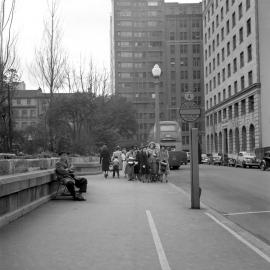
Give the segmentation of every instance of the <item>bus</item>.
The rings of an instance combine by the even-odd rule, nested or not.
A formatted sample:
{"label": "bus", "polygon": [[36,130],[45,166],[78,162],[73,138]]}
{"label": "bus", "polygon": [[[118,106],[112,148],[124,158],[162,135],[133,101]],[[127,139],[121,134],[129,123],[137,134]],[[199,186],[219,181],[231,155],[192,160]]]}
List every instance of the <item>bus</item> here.
{"label": "bus", "polygon": [[[160,121],[160,145],[164,146],[168,149],[169,153],[169,166],[172,168],[178,169],[182,164],[187,164],[187,153],[184,151],[182,151],[182,134],[180,126],[178,122],[176,121]],[[155,124],[154,126],[151,130],[149,136],[149,141],[154,141],[155,139],[155,133],[156,129]]]}

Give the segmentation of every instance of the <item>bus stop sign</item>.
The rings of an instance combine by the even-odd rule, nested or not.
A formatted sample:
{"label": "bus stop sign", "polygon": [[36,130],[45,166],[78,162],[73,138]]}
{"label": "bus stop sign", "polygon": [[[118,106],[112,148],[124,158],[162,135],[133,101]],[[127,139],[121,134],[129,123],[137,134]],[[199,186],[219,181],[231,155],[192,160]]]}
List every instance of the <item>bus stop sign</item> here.
{"label": "bus stop sign", "polygon": [[195,102],[191,101],[187,101],[182,104],[181,105],[179,110],[179,114],[182,119],[183,120],[187,122],[193,122],[197,120],[200,116],[201,114],[201,110],[200,108]]}

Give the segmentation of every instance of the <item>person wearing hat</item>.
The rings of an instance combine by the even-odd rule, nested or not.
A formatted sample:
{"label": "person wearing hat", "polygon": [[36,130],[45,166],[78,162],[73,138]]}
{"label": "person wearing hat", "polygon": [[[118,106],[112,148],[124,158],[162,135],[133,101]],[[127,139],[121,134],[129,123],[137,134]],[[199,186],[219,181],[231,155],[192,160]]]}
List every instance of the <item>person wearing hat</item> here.
{"label": "person wearing hat", "polygon": [[116,157],[118,158],[119,162],[119,170],[122,170],[123,163],[122,160],[122,152],[120,146],[117,146],[116,149],[116,151],[114,151],[111,159],[112,162],[115,158]]}
{"label": "person wearing hat", "polygon": [[[82,196],[82,193],[86,193],[87,189],[87,179],[85,178],[79,178],[74,175],[74,171],[70,168],[70,166],[68,162],[68,153],[66,152],[61,152],[60,154],[59,152],[60,160],[56,163],[56,167],[55,171],[59,180],[60,181],[65,185],[70,193],[73,197],[74,200],[79,201],[83,201],[87,200]],[[79,188],[79,192],[77,195],[75,190],[75,186]]]}

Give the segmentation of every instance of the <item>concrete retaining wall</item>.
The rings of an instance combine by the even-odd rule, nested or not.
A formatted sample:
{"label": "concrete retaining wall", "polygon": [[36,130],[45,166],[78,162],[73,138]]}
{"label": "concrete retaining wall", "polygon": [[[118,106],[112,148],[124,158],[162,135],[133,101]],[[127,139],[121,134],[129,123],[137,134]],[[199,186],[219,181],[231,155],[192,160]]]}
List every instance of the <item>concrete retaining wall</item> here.
{"label": "concrete retaining wall", "polygon": [[0,176],[0,227],[7,224],[23,215],[51,199],[51,196],[55,193],[57,186],[57,182],[53,181],[55,176],[54,173],[54,169],[48,169],[50,170],[37,171],[20,174],[12,175]]}
{"label": "concrete retaining wall", "polygon": [[56,163],[59,159],[57,158],[43,158],[41,159],[16,159],[4,160],[0,160],[0,175],[8,175],[12,174],[28,172],[36,170],[44,170],[52,168],[54,168]]}

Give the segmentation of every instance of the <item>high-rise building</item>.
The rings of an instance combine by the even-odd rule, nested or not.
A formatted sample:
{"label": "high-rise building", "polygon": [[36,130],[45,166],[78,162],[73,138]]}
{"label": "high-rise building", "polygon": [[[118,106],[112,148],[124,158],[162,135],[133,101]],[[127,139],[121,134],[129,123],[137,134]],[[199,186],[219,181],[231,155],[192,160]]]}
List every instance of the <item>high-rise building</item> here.
{"label": "high-rise building", "polygon": [[[182,130],[182,144],[184,150],[190,150],[189,124],[181,119],[178,112],[181,105],[186,101],[185,96],[186,93],[192,93],[194,97],[194,102],[201,107],[204,105],[203,80],[203,60],[202,37],[202,8],[201,3],[196,4],[165,3],[165,54],[166,72],[167,74],[165,83],[168,95],[167,106],[169,120],[175,120],[179,122]],[[204,110],[202,110],[201,117],[195,122],[194,126],[199,128],[203,152],[205,152],[204,135]]]}
{"label": "high-rise building", "polygon": [[270,62],[269,43],[270,35],[269,20],[270,0],[243,0],[239,1],[231,0],[203,0],[203,7],[204,62],[204,71],[206,119],[206,136],[207,152],[236,153],[240,151],[248,151],[252,152],[257,148],[270,146],[270,136],[269,104],[270,99],[268,66]]}
{"label": "high-rise building", "polygon": [[[160,120],[175,120],[180,121],[178,111],[180,106],[183,101],[184,92],[189,90],[195,93],[195,101],[199,104],[203,104],[203,99],[202,82],[203,78],[201,64],[202,66],[202,60],[201,56],[202,52],[202,25],[201,4],[192,4],[164,3],[164,0],[112,0],[111,35],[111,64],[112,86],[115,93],[125,97],[134,104],[137,113],[136,117],[139,125],[139,141],[146,142],[150,130],[154,124],[155,118],[155,101],[154,97],[155,87],[154,79],[151,72],[154,65],[158,64],[162,71],[159,87],[160,93]],[[188,151],[189,145],[189,140],[188,125],[180,123],[183,129],[183,135],[184,145]],[[204,126],[197,123],[199,127]],[[182,93],[182,86],[185,87]]]}

